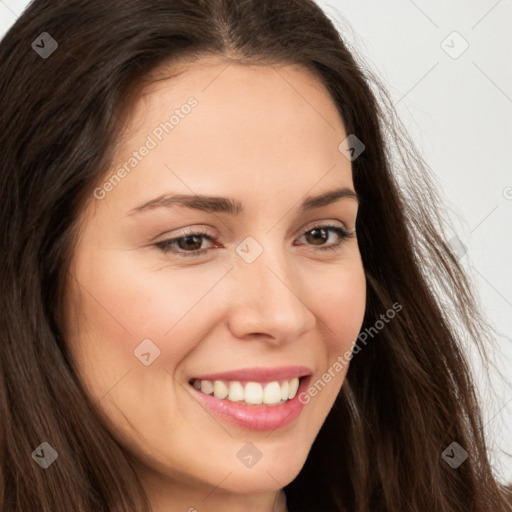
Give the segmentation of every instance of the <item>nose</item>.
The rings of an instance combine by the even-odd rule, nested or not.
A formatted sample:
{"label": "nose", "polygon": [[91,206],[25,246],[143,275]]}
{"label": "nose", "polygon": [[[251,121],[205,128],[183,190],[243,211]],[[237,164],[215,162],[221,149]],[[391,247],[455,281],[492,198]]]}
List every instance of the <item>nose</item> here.
{"label": "nose", "polygon": [[287,262],[286,255],[276,256],[277,251],[264,250],[254,262],[248,263],[242,259],[236,261],[235,267],[230,273],[233,286],[230,296],[229,326],[233,335],[240,339],[264,339],[267,343],[280,344],[291,342],[310,330],[316,325],[315,316],[308,306],[308,296],[305,282],[295,268]]}

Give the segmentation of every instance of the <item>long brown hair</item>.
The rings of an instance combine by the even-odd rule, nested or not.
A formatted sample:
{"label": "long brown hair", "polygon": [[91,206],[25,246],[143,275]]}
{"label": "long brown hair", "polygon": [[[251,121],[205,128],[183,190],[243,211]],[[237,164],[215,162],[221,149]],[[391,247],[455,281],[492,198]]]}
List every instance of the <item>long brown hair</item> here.
{"label": "long brown hair", "polygon": [[[367,280],[367,302],[363,330],[369,329],[397,302],[403,309],[354,356],[340,394],[319,433],[301,473],[285,489],[290,511],[341,512],[500,512],[512,509],[509,491],[495,479],[489,463],[480,409],[461,339],[469,340],[484,354],[492,338],[490,328],[480,314],[468,280],[448,244],[441,207],[428,169],[397,121],[391,103],[375,77],[351,54],[332,22],[312,0],[34,0],[4,37],[0,47],[0,235],[1,322],[0,327],[0,509],[4,512],[97,512],[146,511],[151,509],[130,458],[107,429],[77,377],[69,357],[58,316],[63,282],[72,278],[67,269],[77,239],[76,220],[110,165],[112,152],[122,128],[122,115],[151,71],[165,63],[211,55],[224,55],[227,61],[267,65],[295,63],[312,70],[328,88],[344,122],[347,134],[354,134],[367,146],[352,163],[354,186],[361,200],[356,227]],[[30,455],[45,441],[59,454],[55,463],[43,470]],[[455,441],[469,457],[454,469],[441,454]]]}

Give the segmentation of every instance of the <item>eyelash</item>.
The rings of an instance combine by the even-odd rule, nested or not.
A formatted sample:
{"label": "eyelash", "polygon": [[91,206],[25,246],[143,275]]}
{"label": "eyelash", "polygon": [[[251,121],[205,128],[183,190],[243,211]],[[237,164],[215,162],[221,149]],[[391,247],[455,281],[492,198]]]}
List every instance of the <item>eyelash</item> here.
{"label": "eyelash", "polygon": [[[200,230],[198,231],[190,231],[185,233],[181,236],[172,239],[164,240],[155,244],[153,244],[165,254],[171,252],[181,257],[188,257],[199,256],[205,253],[209,249],[201,249],[193,251],[177,251],[172,248],[174,243],[191,236],[203,237],[213,242],[213,238],[206,232]],[[323,247],[315,248],[314,251],[333,251],[339,248],[344,241],[355,236],[355,232],[350,232],[340,226],[334,225],[317,225],[307,230],[304,234],[308,233],[316,229],[324,229],[335,232],[339,237],[339,241],[334,244]]]}

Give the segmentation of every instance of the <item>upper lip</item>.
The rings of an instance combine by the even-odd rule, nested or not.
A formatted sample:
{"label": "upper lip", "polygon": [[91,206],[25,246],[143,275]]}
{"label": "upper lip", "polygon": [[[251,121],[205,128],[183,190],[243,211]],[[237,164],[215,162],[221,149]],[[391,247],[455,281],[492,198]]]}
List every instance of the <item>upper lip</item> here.
{"label": "upper lip", "polygon": [[211,374],[207,374],[196,376],[192,379],[215,381],[213,380],[267,382],[290,379],[295,377],[299,378],[303,376],[311,375],[313,373],[310,368],[303,366],[283,366],[281,367],[258,367],[244,368],[232,371]]}

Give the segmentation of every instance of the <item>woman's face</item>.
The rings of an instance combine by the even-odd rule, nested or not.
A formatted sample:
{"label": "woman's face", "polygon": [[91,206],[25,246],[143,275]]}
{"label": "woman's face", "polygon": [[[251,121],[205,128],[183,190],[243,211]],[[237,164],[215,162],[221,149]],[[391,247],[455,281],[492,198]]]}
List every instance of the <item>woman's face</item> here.
{"label": "woman's face", "polygon": [[[73,256],[67,298],[65,327],[71,356],[95,404],[100,408],[115,436],[138,460],[140,473],[156,494],[170,488],[176,498],[191,488],[204,494],[269,493],[289,483],[297,475],[343,383],[348,365],[335,365],[353,345],[361,327],[365,306],[365,280],[357,240],[339,233],[354,232],[358,203],[349,193],[354,191],[350,161],[338,148],[348,135],[329,93],[316,78],[300,67],[243,66],[212,58],[183,66],[183,74],[151,84],[134,107],[110,172],[99,183],[82,218],[82,234]],[[326,371],[330,373],[313,397],[307,391]],[[345,191],[317,201],[312,199],[340,189]],[[293,397],[297,377],[301,387]],[[189,196],[181,203],[176,196]]]}

